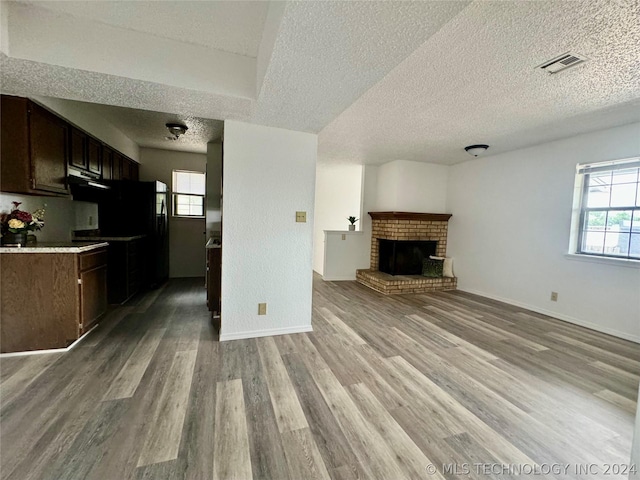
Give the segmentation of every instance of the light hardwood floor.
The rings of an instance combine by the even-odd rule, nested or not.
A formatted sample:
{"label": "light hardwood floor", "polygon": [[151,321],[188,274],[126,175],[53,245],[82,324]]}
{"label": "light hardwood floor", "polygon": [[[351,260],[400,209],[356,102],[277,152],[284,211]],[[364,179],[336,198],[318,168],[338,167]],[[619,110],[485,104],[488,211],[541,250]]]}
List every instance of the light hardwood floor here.
{"label": "light hardwood floor", "polygon": [[[353,282],[327,283],[314,279],[313,333],[218,343],[206,309],[202,279],[176,280],[116,311],[70,353],[1,359],[0,364],[0,476],[4,479],[275,479],[350,479],[527,478],[495,470],[503,465],[525,469],[557,463],[570,468],[560,475],[538,475],[534,478],[604,478],[605,465],[628,463],[640,369],[640,346],[511,306],[461,292],[385,297]],[[590,475],[575,472],[577,464],[589,466]],[[443,466],[453,464],[458,474],[443,472]],[[488,476],[475,469],[492,468]]]}

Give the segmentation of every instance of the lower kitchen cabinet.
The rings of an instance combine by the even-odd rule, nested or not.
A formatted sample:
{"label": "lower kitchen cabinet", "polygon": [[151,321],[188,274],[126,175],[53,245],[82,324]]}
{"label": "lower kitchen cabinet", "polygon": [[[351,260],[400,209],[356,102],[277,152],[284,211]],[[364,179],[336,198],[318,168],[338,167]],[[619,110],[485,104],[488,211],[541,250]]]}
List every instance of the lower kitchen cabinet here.
{"label": "lower kitchen cabinet", "polygon": [[212,314],[220,315],[221,305],[221,247],[209,247],[207,250],[207,262],[206,266],[207,274],[206,280],[207,292],[207,305]]}
{"label": "lower kitchen cabinet", "polygon": [[139,238],[131,240],[116,240],[110,238],[108,250],[108,300],[110,304],[121,304],[125,302],[141,289],[144,285],[145,271],[144,273],[145,260],[144,262],[146,238]]}
{"label": "lower kitchen cabinet", "polygon": [[[67,347],[90,329],[107,310],[107,250],[103,247],[80,253],[2,253],[0,264],[1,297],[0,349],[1,353],[61,348]],[[56,251],[65,249],[55,247]]]}

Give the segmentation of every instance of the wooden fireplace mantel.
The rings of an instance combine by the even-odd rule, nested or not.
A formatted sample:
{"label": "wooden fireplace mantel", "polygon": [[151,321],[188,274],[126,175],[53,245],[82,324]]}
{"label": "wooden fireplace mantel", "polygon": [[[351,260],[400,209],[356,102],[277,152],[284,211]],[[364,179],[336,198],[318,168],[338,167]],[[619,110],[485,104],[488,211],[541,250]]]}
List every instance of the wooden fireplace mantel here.
{"label": "wooden fireplace mantel", "polygon": [[377,220],[411,220],[434,221],[448,221],[453,214],[422,213],[410,212],[401,212],[387,211],[385,212],[368,212],[372,219]]}

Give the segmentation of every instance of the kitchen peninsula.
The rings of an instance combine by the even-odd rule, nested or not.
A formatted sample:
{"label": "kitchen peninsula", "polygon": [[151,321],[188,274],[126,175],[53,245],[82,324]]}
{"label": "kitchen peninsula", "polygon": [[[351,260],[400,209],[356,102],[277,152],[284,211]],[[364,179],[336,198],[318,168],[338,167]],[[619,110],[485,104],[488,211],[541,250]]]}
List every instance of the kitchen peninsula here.
{"label": "kitchen peninsula", "polygon": [[107,309],[107,243],[100,241],[88,242],[39,243],[23,248],[0,247],[1,317],[0,351],[4,353],[63,348],[67,347],[91,329]]}

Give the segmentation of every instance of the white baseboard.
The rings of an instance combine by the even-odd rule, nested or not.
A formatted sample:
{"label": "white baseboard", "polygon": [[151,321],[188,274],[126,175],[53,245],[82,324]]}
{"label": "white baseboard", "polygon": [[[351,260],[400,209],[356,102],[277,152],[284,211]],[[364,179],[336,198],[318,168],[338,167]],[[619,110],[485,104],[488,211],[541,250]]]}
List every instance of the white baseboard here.
{"label": "white baseboard", "polygon": [[605,327],[586,321],[567,315],[555,312],[521,302],[505,298],[479,291],[471,289],[458,288],[458,290],[488,298],[519,307],[523,308],[567,322],[626,340],[640,344],[640,336],[633,335],[628,333]]}
{"label": "white baseboard", "polygon": [[301,326],[262,330],[257,330],[245,332],[240,332],[227,334],[221,333],[220,336],[220,342],[224,341],[245,339],[269,336],[283,335],[288,334],[311,332],[313,331],[312,325],[304,325],[306,326]]}
{"label": "white baseboard", "polygon": [[99,325],[95,324],[90,330],[86,332],[80,337],[66,348],[52,349],[41,350],[25,351],[18,352],[0,353],[0,358],[5,358],[23,356],[56,353],[64,353],[68,352],[74,348],[78,344],[90,333]]}
{"label": "white baseboard", "polygon": [[354,281],[356,280],[356,276],[354,273],[353,275],[339,276],[333,276],[335,277],[328,276],[324,276],[322,277],[324,281]]}

